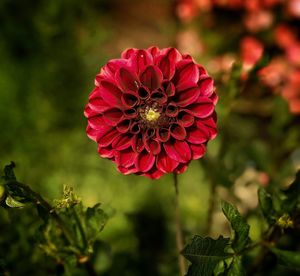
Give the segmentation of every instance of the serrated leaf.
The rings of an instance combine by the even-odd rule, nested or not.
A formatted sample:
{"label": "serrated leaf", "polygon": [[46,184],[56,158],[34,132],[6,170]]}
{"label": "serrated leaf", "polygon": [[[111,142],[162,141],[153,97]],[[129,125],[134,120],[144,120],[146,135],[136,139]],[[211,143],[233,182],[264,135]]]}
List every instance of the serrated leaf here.
{"label": "serrated leaf", "polygon": [[270,250],[275,254],[276,254],[279,259],[284,265],[295,268],[300,269],[300,252],[289,251],[285,250],[278,249],[274,247],[270,247]]}
{"label": "serrated leaf", "polygon": [[5,202],[8,207],[15,208],[21,208],[25,206],[25,204],[16,200],[12,197],[11,196],[7,196],[6,200],[5,201]]}
{"label": "serrated leaf", "polygon": [[245,219],[241,216],[236,207],[226,202],[222,202],[222,210],[224,214],[229,221],[233,230],[234,230],[234,236],[233,240],[232,245],[233,250],[238,253],[239,252],[246,247],[249,242],[249,231],[250,227],[247,223]]}
{"label": "serrated leaf", "polygon": [[242,263],[242,256],[238,256],[234,257],[228,269],[225,274],[227,276],[244,276],[245,274],[245,272]]}
{"label": "serrated leaf", "polygon": [[276,213],[274,209],[273,204],[272,198],[270,194],[268,194],[264,188],[259,188],[258,193],[258,198],[260,207],[263,214],[269,224],[273,224],[276,220]]}
{"label": "serrated leaf", "polygon": [[216,240],[209,237],[204,238],[200,236],[195,236],[192,240],[191,244],[187,245],[182,251],[182,255],[192,263],[189,267],[188,271],[187,276],[211,276],[217,264],[221,261],[231,256],[230,254],[224,252],[225,248],[229,245],[229,239],[221,236]]}
{"label": "serrated leaf", "polygon": [[97,234],[102,231],[102,230],[106,223],[108,219],[108,217],[104,211],[100,208],[100,204],[96,204],[95,206],[87,208],[85,217],[87,228],[87,234],[90,239],[96,238]]}
{"label": "serrated leaf", "polygon": [[283,191],[283,192],[287,198],[284,201],[282,205],[283,205],[284,211],[289,213],[293,211],[295,208],[299,199],[300,191],[300,170],[299,170],[296,175],[296,177],[287,190]]}

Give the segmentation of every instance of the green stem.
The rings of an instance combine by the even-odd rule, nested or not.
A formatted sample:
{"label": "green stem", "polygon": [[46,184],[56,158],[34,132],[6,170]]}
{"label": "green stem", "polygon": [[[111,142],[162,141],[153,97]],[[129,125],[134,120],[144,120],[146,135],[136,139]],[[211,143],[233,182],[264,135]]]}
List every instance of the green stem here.
{"label": "green stem", "polygon": [[176,232],[176,245],[178,253],[178,262],[180,273],[181,276],[184,276],[185,274],[186,269],[185,266],[185,261],[182,255],[181,256],[181,252],[184,246],[183,239],[181,223],[180,217],[179,206],[179,195],[178,182],[178,178],[176,173],[173,173],[174,186],[175,190],[175,212]]}
{"label": "green stem", "polygon": [[83,250],[85,250],[86,249],[88,245],[88,241],[87,241],[85,233],[83,228],[82,223],[79,217],[76,209],[75,206],[72,206],[71,209],[77,225],[79,229],[80,234],[82,239],[83,245]]}

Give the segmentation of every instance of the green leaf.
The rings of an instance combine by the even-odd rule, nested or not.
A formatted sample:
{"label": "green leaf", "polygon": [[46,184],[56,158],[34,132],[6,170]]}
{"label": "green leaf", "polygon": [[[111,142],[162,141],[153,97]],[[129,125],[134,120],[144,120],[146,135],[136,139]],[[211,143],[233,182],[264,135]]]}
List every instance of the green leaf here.
{"label": "green leaf", "polygon": [[87,233],[88,239],[95,239],[98,233],[102,231],[108,219],[108,217],[106,213],[100,208],[100,204],[96,204],[95,206],[87,208],[86,213],[86,217],[85,217],[87,228]]}
{"label": "green leaf", "polygon": [[236,256],[238,257],[234,257],[228,269],[225,274],[227,276],[244,276],[245,274],[245,272],[242,263],[242,256]]}
{"label": "green leaf", "polygon": [[275,254],[276,254],[279,259],[284,265],[295,268],[300,269],[300,252],[287,251],[285,250],[278,249],[274,247],[270,247],[270,250]]}
{"label": "green leaf", "polygon": [[258,198],[260,207],[263,214],[269,224],[271,224],[275,223],[276,219],[276,213],[273,207],[273,202],[270,194],[268,194],[264,188],[259,188],[258,193]]}
{"label": "green leaf", "polygon": [[14,162],[11,162],[11,164],[5,166],[4,171],[4,179],[7,181],[16,180],[16,178],[14,172],[15,165]]}
{"label": "green leaf", "polygon": [[298,202],[300,193],[300,170],[299,170],[296,175],[296,177],[295,179],[291,184],[288,189],[283,192],[287,198],[284,200],[282,205],[285,211],[289,213],[293,211],[295,208]]}
{"label": "green leaf", "polygon": [[209,237],[204,238],[200,236],[194,236],[193,241],[182,250],[182,255],[192,263],[189,267],[188,271],[187,276],[211,276],[217,264],[221,261],[231,256],[232,255],[224,252],[225,248],[229,245],[229,239],[221,236],[216,240]]}
{"label": "green leaf", "polygon": [[12,208],[21,208],[25,206],[25,204],[16,200],[12,197],[11,196],[7,196],[6,200],[5,201],[6,205]]}
{"label": "green leaf", "polygon": [[233,248],[235,252],[239,252],[246,247],[249,242],[249,231],[250,227],[247,223],[245,219],[241,216],[236,207],[226,202],[222,202],[222,210],[224,214],[231,224],[231,226],[234,231],[234,236],[232,244],[232,248]]}

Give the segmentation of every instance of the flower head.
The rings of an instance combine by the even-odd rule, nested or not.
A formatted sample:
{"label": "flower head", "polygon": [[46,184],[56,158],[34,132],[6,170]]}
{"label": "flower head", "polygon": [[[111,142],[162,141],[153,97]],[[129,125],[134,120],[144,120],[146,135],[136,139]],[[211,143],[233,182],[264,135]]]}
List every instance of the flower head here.
{"label": "flower head", "polygon": [[88,137],[97,142],[100,156],[112,160],[117,166],[118,170],[124,174],[134,173],[156,179],[164,174],[173,172],[178,173],[184,172],[191,160],[201,158],[205,152],[207,142],[217,135],[215,107],[217,100],[212,79],[203,67],[195,63],[189,55],[182,55],[174,48],[159,49],[155,46],[145,50],[129,49],[123,52],[121,58],[111,60],[101,68],[100,72],[96,77],[94,90],[90,94],[84,113],[88,120],[87,133]]}

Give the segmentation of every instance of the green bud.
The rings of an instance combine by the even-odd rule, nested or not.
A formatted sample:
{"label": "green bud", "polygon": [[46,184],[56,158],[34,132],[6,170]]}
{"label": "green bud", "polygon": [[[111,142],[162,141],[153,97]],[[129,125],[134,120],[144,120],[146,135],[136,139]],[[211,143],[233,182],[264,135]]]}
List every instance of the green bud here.
{"label": "green bud", "polygon": [[285,214],[283,215],[278,219],[276,223],[279,227],[283,229],[292,228],[294,227],[294,225],[293,221],[289,215],[290,214]]}

